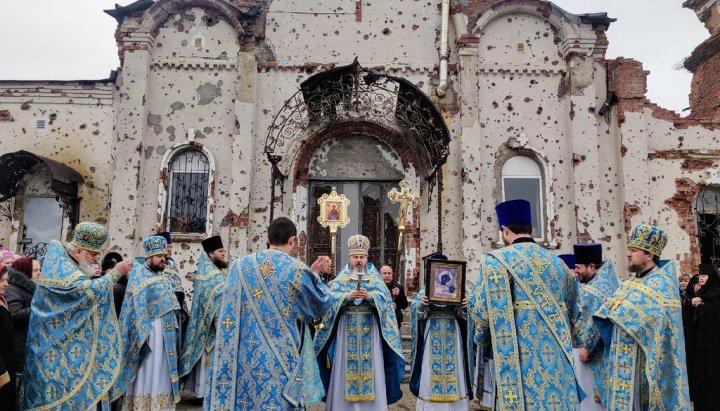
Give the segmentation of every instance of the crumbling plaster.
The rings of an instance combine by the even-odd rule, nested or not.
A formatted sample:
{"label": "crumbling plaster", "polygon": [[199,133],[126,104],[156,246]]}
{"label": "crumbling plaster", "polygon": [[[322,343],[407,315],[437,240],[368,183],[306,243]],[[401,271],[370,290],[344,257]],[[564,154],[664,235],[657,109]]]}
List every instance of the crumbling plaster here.
{"label": "crumbling plaster", "polygon": [[[78,189],[81,198],[80,219],[108,223],[108,207],[111,201],[110,178],[111,161],[110,152],[113,123],[113,85],[109,82],[86,83],[72,82],[55,82],[51,83],[35,82],[0,82],[0,108],[9,112],[14,121],[0,122],[0,133],[3,145],[2,154],[24,150],[65,164],[77,171],[85,181]],[[14,251],[18,250],[16,231],[19,221],[0,223],[3,242]],[[36,120],[45,120],[46,128],[42,130],[36,128]],[[24,193],[19,192],[16,205],[24,203]]]}

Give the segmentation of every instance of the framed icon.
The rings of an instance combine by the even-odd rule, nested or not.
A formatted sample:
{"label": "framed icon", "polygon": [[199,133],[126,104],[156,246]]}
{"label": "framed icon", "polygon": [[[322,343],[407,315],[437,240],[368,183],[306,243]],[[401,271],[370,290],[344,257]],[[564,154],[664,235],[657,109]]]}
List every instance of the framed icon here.
{"label": "framed icon", "polygon": [[448,305],[461,304],[465,293],[466,263],[462,261],[431,259],[426,260],[425,275],[426,295],[431,303]]}

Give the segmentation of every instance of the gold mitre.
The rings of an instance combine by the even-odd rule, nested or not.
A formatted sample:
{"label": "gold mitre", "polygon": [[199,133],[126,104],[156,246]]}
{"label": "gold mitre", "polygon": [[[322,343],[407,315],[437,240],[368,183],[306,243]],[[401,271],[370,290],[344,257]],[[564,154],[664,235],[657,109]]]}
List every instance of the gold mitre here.
{"label": "gold mitre", "polygon": [[363,255],[367,256],[370,247],[370,243],[368,238],[362,235],[352,235],[348,240],[348,245],[349,255]]}

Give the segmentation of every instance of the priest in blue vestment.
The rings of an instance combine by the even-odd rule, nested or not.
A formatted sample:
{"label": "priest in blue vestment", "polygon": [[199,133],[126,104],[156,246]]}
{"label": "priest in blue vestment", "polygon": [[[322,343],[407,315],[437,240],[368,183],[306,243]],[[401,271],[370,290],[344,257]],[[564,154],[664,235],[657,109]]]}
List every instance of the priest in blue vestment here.
{"label": "priest in blue vestment", "polygon": [[404,372],[405,363],[391,295],[377,269],[367,259],[370,244],[367,236],[355,235],[348,240],[350,263],[339,273],[331,284],[330,295],[330,306],[315,337],[315,345],[322,381],[326,391],[326,409],[339,411],[386,410],[389,404],[397,402],[402,396],[400,385]]}
{"label": "priest in blue vestment", "polygon": [[663,230],[655,226],[640,224],[632,230],[628,243],[628,270],[635,275],[623,283],[619,290],[595,312],[593,319],[606,348],[603,353],[606,364],[607,388],[605,396],[608,410],[690,410],[690,404],[687,379],[685,345],[676,265],[674,261],[660,261],[660,255],[667,242],[667,235]]}
{"label": "priest in blue vestment", "polygon": [[171,233],[167,232],[161,232],[156,235],[165,238],[167,244],[166,249],[166,261],[165,268],[162,272],[170,282],[179,304],[180,310],[176,311],[176,315],[178,324],[178,339],[177,346],[180,353],[184,351],[183,343],[188,323],[189,313],[187,303],[186,294],[176,262],[172,257],[173,253],[173,245]]}
{"label": "priest in blue vestment", "polygon": [[193,392],[196,398],[201,398],[205,396],[206,381],[214,350],[216,333],[217,316],[226,276],[223,270],[227,269],[226,252],[220,236],[213,236],[203,240],[201,244],[203,249],[198,259],[198,266],[194,284],[193,301],[183,346],[183,353],[180,359],[179,374],[181,378],[188,376],[184,385],[184,390]]}
{"label": "priest in blue vestment", "polygon": [[98,403],[102,403],[104,410],[109,406],[108,394],[119,373],[122,357],[120,328],[115,316],[112,290],[115,282],[130,271],[131,262],[127,260],[120,262],[106,275],[97,279],[91,279],[95,263],[108,236],[107,230],[101,225],[89,221],[76,225],[71,243],[50,242],[42,266],[42,272],[32,302],[29,322],[24,380],[24,410],[94,410]]}
{"label": "priest in blue vestment", "polygon": [[[472,397],[472,389],[466,348],[467,338],[467,301],[463,299],[463,304],[459,306],[448,306],[431,304],[422,287],[411,303],[411,334],[412,338],[410,390],[418,399],[415,411],[467,411]],[[444,255],[435,254],[429,257],[436,259],[448,260]]]}
{"label": "priest in blue vestment", "polygon": [[237,259],[231,265],[219,308],[215,342],[215,351],[203,408],[207,411],[228,410],[260,410],[269,411],[302,410],[306,404],[319,401],[324,394],[319,378],[309,326],[311,319],[321,318],[327,307],[328,289],[316,272],[329,272],[329,257],[320,256],[310,268],[295,257],[298,251],[297,229],[293,221],[280,216],[271,222],[268,229],[269,249]]}
{"label": "priest in blue vestment", "polygon": [[469,297],[469,358],[475,359],[475,350],[490,347],[495,385],[493,396],[495,407],[499,409],[532,410],[576,410],[583,395],[577,384],[573,368],[572,347],[579,344],[578,330],[580,321],[580,311],[576,304],[577,296],[577,281],[560,259],[535,243],[532,233],[531,204],[524,200],[512,200],[497,205],[496,211],[505,247],[485,254],[481,259],[479,278]]}
{"label": "priest in blue vestment", "polygon": [[126,292],[119,320],[121,329],[123,346],[123,366],[117,382],[111,392],[113,400],[124,395],[122,410],[145,411],[161,411],[174,410],[176,403],[180,401],[179,382],[177,366],[178,360],[177,334],[178,328],[176,313],[180,308],[171,283],[163,273],[166,259],[166,240],[161,236],[151,236],[142,241],[145,254],[145,264],[135,264],[129,276]]}
{"label": "priest in blue vestment", "polygon": [[581,403],[581,411],[601,410],[605,408],[606,377],[605,373],[606,367],[603,356],[604,344],[593,321],[592,316],[603,303],[614,294],[619,286],[614,267],[610,261],[603,261],[602,245],[598,243],[574,244],[575,267],[574,271],[580,282],[578,302],[581,310],[581,345],[574,352],[576,360],[576,368],[578,379],[587,396]]}

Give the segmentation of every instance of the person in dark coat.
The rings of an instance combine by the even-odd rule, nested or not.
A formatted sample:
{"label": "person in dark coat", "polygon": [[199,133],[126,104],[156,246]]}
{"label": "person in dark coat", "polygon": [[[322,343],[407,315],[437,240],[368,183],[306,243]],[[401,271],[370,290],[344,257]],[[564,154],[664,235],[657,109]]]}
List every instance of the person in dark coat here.
{"label": "person in dark coat", "polygon": [[684,311],[688,312],[687,319],[689,323],[685,331],[688,338],[686,345],[690,396],[696,411],[713,410],[720,410],[720,392],[717,388],[720,383],[720,354],[717,349],[720,344],[720,276],[716,268],[710,264],[702,264],[697,279],[697,288],[692,281],[688,284],[684,306]]}
{"label": "person in dark coat", "polygon": [[393,269],[386,265],[381,267],[380,272],[386,285],[392,296],[392,299],[395,305],[395,310],[398,328],[399,328],[403,320],[403,315],[402,310],[407,308],[409,303],[405,294],[403,286],[396,281],[393,276]]}
{"label": "person in dark coat", "polygon": [[15,410],[16,398],[16,379],[15,358],[16,354],[14,349],[15,343],[13,326],[11,316],[4,296],[8,287],[8,269],[4,266],[0,266],[0,409],[5,410]]}
{"label": "person in dark coat", "polygon": [[32,299],[36,288],[36,282],[32,279],[33,271],[33,258],[24,257],[16,260],[8,271],[8,277],[9,285],[5,297],[12,320],[14,328],[15,340],[15,352],[14,365],[18,372],[22,373],[24,369],[25,353]]}
{"label": "person in dark coat", "polygon": [[[113,285],[113,292],[116,315],[119,317],[123,302],[128,280],[127,276],[123,276]],[[103,258],[101,264],[101,270],[103,275],[113,269],[117,263],[123,261],[123,256],[116,252],[108,252]]]}

